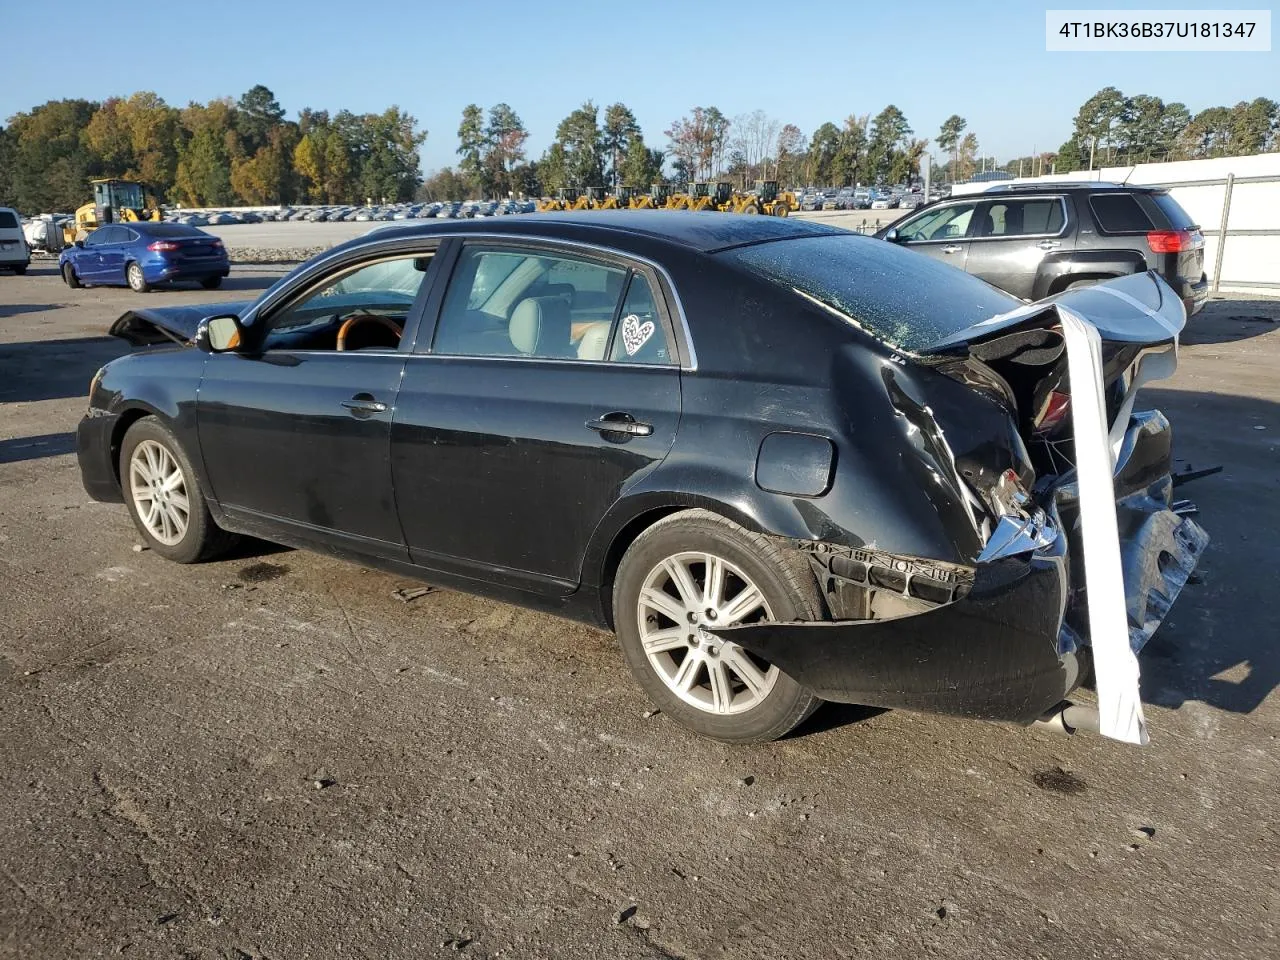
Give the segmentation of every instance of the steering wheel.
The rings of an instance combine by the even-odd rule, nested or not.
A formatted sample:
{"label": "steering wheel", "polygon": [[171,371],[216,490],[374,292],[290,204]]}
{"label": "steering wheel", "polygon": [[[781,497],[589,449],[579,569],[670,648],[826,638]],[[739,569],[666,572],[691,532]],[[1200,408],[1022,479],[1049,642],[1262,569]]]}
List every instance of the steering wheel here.
{"label": "steering wheel", "polygon": [[342,324],[337,334],[336,351],[346,351],[346,339],[352,327],[359,323],[372,322],[380,325],[389,330],[394,334],[398,341],[402,334],[402,327],[388,317],[374,314],[354,314],[346,319]]}

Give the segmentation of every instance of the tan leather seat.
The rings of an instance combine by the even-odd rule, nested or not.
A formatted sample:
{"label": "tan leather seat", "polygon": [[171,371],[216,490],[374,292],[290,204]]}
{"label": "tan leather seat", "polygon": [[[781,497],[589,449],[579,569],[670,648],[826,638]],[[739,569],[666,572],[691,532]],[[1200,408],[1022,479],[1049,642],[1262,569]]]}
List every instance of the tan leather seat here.
{"label": "tan leather seat", "polygon": [[588,324],[578,344],[577,357],[582,360],[604,360],[608,342],[611,325],[608,321]]}
{"label": "tan leather seat", "polygon": [[568,358],[574,356],[574,350],[571,340],[571,314],[567,303],[559,296],[527,298],[521,301],[512,313],[507,334],[518,353],[534,356],[557,358]]}

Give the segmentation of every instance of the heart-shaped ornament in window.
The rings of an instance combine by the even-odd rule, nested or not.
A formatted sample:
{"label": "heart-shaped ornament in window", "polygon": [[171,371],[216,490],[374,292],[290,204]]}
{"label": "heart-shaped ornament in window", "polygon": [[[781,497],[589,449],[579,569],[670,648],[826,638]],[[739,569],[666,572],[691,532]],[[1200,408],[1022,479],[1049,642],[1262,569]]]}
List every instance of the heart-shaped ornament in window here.
{"label": "heart-shaped ornament in window", "polygon": [[631,314],[622,319],[622,334],[624,348],[627,356],[634,356],[654,334],[656,330],[654,322],[650,320],[642,322],[637,314]]}

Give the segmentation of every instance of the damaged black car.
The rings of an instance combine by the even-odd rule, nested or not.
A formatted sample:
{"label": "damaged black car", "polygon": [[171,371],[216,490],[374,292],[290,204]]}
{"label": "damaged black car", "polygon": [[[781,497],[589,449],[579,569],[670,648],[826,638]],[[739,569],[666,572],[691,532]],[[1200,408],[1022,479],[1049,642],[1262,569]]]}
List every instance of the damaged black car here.
{"label": "damaged black car", "polygon": [[127,505],[140,535],[155,552],[180,563],[214,559],[241,534],[289,544],[599,625],[616,633],[633,673],[663,713],[701,734],[732,742],[784,736],[826,699],[1028,724],[1053,714],[1087,677],[1096,682],[1099,730],[1124,741],[1145,742],[1136,655],[1170,608],[1208,541],[1172,493],[1170,424],[1159,411],[1139,409],[1139,387],[1173,372],[1184,304],[1156,274],[1140,274],[1028,305],[944,264],[815,222],[718,214],[606,212],[385,228],[306,262],[253,303],[129,311],[111,329],[140,348],[98,371],[79,433],[79,462],[90,496]]}

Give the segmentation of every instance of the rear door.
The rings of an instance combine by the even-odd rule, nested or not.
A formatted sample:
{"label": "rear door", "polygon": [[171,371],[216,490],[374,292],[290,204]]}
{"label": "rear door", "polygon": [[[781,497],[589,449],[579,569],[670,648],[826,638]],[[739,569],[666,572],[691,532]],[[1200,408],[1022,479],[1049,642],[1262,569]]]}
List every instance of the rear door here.
{"label": "rear door", "polygon": [[680,367],[666,283],[653,267],[606,252],[544,244],[477,240],[460,244],[448,286],[435,311],[434,337],[421,342],[406,367],[392,428],[392,467],[397,501],[411,559],[423,565],[474,578],[503,581],[546,595],[566,595],[577,587],[588,539],[605,513],[630,485],[663,459],[673,443],[680,414]]}
{"label": "rear door", "polygon": [[980,198],[943,203],[906,218],[896,228],[896,243],[961,269],[965,269],[969,251],[968,235]]}
{"label": "rear door", "polygon": [[1069,222],[1067,204],[1062,196],[1037,196],[1031,197],[997,197],[983,202],[977,210],[971,235],[966,267],[968,272],[1020,298],[1032,299],[1037,275],[1044,261],[1074,249],[1074,233]]}

